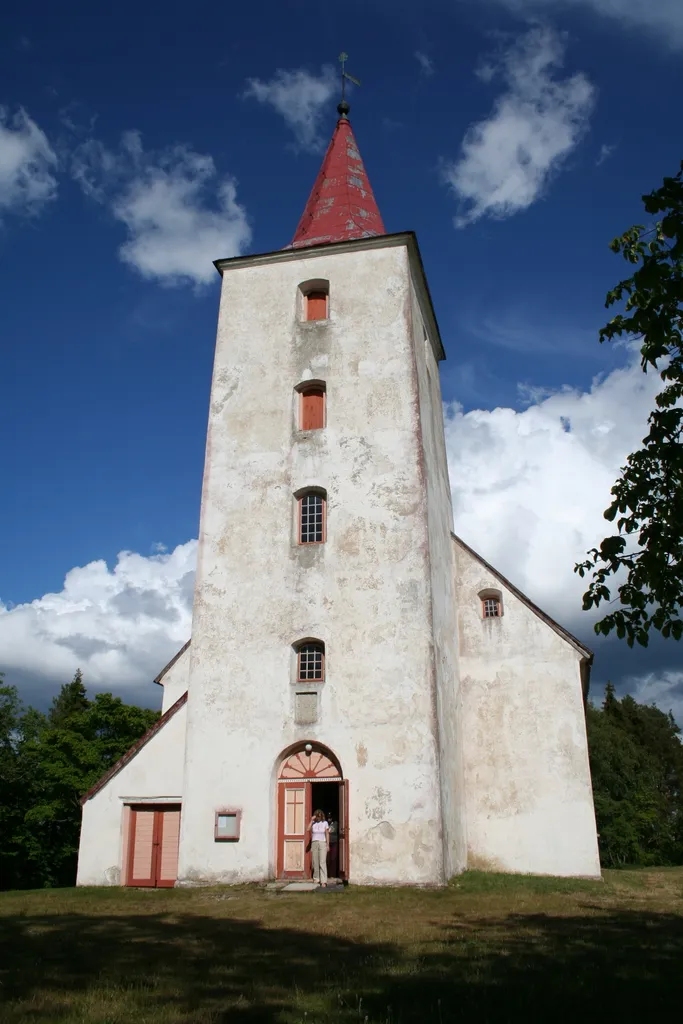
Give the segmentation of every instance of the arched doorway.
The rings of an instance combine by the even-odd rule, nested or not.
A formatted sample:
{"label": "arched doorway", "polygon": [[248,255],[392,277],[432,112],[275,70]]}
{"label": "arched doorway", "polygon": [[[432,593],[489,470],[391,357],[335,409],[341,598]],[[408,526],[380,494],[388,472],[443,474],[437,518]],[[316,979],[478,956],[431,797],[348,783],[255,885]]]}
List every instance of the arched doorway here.
{"label": "arched doorway", "polygon": [[343,777],[340,763],[331,751],[319,744],[304,743],[289,751],[282,757],[278,775],[277,811],[278,815],[277,842],[277,873],[280,878],[311,878],[311,861],[309,824],[313,811],[319,807],[330,814],[337,823],[337,850],[331,850],[331,875],[344,879],[348,879],[348,782]]}

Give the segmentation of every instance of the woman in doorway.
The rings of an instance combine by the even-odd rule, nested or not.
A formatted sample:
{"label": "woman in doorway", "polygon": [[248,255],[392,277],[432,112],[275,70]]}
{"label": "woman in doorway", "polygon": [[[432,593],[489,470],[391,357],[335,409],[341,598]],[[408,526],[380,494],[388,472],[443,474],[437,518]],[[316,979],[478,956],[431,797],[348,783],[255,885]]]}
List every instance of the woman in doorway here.
{"label": "woman in doorway", "polygon": [[329,836],[329,825],[322,810],[316,810],[308,828],[311,832],[312,872],[314,881],[318,881],[320,886],[327,886],[327,858],[330,843]]}

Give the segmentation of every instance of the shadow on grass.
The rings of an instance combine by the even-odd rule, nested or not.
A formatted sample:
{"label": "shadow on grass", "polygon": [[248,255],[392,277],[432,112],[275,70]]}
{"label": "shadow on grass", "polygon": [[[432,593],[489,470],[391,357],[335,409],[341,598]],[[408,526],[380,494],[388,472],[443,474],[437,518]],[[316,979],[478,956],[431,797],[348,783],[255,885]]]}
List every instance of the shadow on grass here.
{"label": "shadow on grass", "polygon": [[315,933],[313,923],[323,909],[317,904],[301,908],[312,920],[311,932],[265,927],[254,921],[173,912],[91,916],[79,912],[2,918],[2,1022],[75,1020],[111,1024],[127,1021],[250,1022],[400,1022],[473,1020],[503,1022],[606,1017],[610,1019],[677,1019],[683,998],[683,918],[675,915],[627,911],[603,913],[589,907],[585,916],[510,915],[504,918],[475,920],[454,915],[447,924],[439,924],[424,943],[411,947],[343,939]]}

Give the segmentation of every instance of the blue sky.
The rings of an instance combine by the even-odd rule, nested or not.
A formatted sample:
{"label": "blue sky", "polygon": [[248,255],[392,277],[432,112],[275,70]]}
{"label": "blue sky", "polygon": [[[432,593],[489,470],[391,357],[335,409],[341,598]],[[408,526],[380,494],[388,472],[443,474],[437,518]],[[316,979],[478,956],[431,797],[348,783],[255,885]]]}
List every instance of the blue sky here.
{"label": "blue sky", "polygon": [[[632,351],[598,345],[605,293],[624,272],[607,243],[642,215],[640,197],[680,165],[683,5],[663,0],[652,11],[638,0],[465,0],[347,2],[336,9],[305,2],[249,6],[124,1],[110,8],[88,3],[6,4],[0,27],[0,262],[0,338],[5,442],[0,452],[4,496],[0,508],[0,667],[36,701],[81,665],[90,683],[153,705],[159,694],[147,682],[186,638],[218,294],[213,258],[280,248],[291,240],[335,122],[337,55],[344,48],[363,87],[352,94],[352,124],[388,231],[414,229],[418,235],[448,357],[441,367],[457,531],[569,628],[593,642],[571,566],[605,531],[601,516],[620,463],[642,435],[655,381],[643,379]],[[683,713],[679,648],[662,642],[635,654],[614,643],[599,645],[595,674]]]}

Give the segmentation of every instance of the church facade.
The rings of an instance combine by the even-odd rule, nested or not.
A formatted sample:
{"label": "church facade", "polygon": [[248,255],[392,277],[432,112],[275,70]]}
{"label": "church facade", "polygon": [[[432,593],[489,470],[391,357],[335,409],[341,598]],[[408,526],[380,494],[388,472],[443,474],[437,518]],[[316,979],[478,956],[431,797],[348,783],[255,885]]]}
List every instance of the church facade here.
{"label": "church facade", "polygon": [[344,108],[292,244],[283,251],[216,261],[222,281],[202,494],[192,638],[155,680],[163,686],[162,718],[84,797],[78,885],[201,885],[311,877],[308,820],[318,806],[339,823],[332,873],[350,883],[440,885],[465,868],[593,877],[600,873],[584,717],[591,653],[453,534],[438,365],[444,354],[415,235],[386,233]]}

